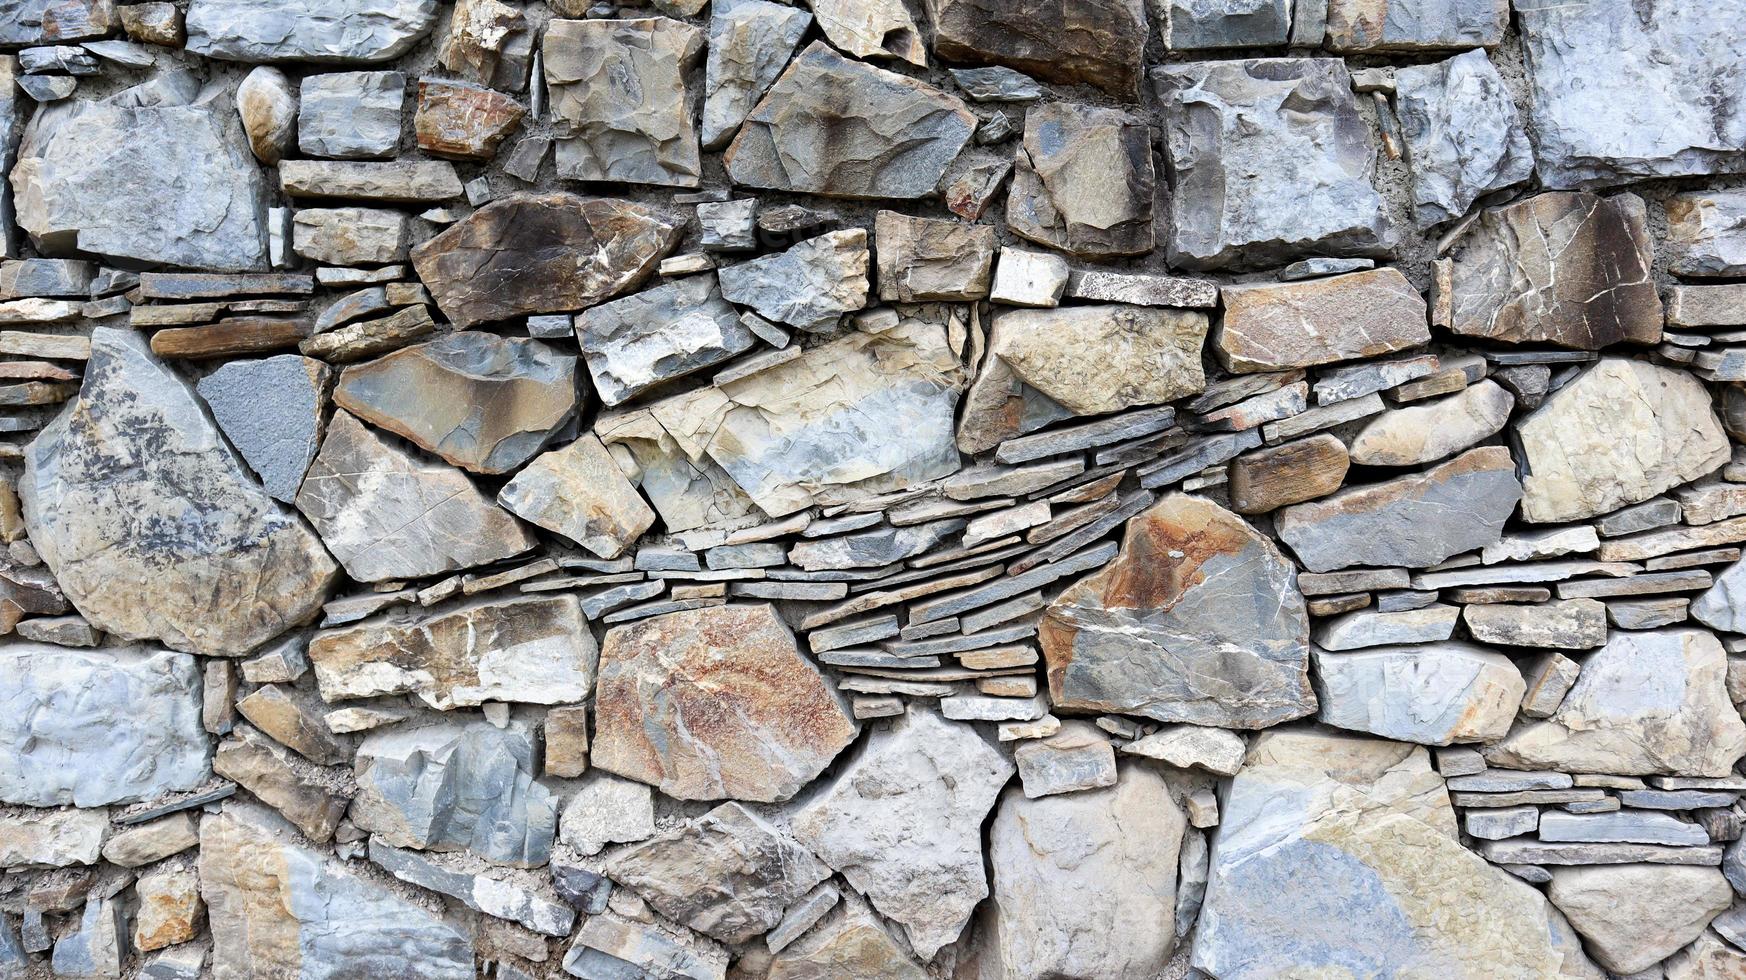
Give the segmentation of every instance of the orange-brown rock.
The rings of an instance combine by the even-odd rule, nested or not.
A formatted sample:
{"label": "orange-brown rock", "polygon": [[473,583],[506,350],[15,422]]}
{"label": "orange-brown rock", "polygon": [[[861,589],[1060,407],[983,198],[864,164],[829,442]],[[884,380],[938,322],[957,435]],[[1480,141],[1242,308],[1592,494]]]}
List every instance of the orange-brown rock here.
{"label": "orange-brown rock", "polygon": [[414,122],[418,148],[433,155],[447,158],[488,160],[495,156],[499,147],[526,115],[526,108],[510,97],[482,86],[440,79],[424,79],[419,82],[419,97]]}
{"label": "orange-brown rock", "polygon": [[1229,466],[1229,491],[1233,510],[1240,514],[1256,514],[1323,496],[1339,489],[1351,462],[1345,445],[1332,434],[1322,433],[1307,438],[1260,450],[1234,460]]}
{"label": "orange-brown rock", "polygon": [[655,785],[665,794],[681,799],[732,799],[767,802],[787,800],[820,773],[859,732],[842,698],[814,665],[801,655],[789,630],[769,604],[735,605],[681,611],[616,627],[608,632],[600,657],[591,763],[597,768]]}

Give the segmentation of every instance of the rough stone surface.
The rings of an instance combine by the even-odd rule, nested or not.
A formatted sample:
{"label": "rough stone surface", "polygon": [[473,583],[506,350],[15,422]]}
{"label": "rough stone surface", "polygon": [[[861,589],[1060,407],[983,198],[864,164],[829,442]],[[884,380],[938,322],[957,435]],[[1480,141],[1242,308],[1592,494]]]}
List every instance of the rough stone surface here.
{"label": "rough stone surface", "polygon": [[330,391],[332,375],[326,364],[291,353],[253,361],[230,361],[198,381],[196,388],[222,431],[274,499],[292,503],[321,444],[324,427],[323,410]]}
{"label": "rough stone surface", "polygon": [[565,807],[560,820],[560,837],[565,844],[587,855],[597,854],[610,843],[633,843],[651,838],[656,831],[652,788],[644,784],[624,779],[596,770],[586,776]]}
{"label": "rough stone surface", "polygon": [[1507,734],[1526,690],[1523,679],[1508,657],[1474,645],[1455,641],[1414,646],[1385,646],[1345,653],[1318,651],[1315,658],[1319,720],[1327,725],[1425,745],[1495,741]]}
{"label": "rough stone surface", "polygon": [[1072,585],[1046,609],[1040,635],[1053,702],[1065,708],[1124,712],[1162,720],[1238,728],[1260,728],[1307,715],[1316,708],[1308,677],[1308,622],[1290,562],[1266,539],[1240,518],[1209,500],[1174,494],[1129,522],[1120,555],[1110,565]]}
{"label": "rough stone surface", "polygon": [[1055,976],[1149,976],[1163,971],[1173,950],[1178,858],[1186,822],[1161,774],[1137,764],[1124,765],[1115,786],[1089,792],[1031,800],[1013,788],[1005,792],[989,833],[989,860],[993,870],[993,943],[1008,976],[1032,978]]}
{"label": "rough stone surface", "polygon": [[1234,372],[1272,371],[1385,354],[1426,343],[1430,337],[1424,302],[1398,269],[1380,269],[1304,282],[1224,287],[1221,291],[1226,310],[1213,339],[1221,363]]}
{"label": "rough stone surface", "polygon": [[493,701],[551,704],[581,701],[590,688],[598,655],[592,634],[585,628],[578,600],[573,596],[488,598],[410,618],[387,615],[353,626],[319,632],[310,643],[309,654],[323,697],[329,701],[403,693],[414,694],[433,707],[443,710]]}
{"label": "rough stone surface", "polygon": [[1664,205],[1667,222],[1667,232],[1664,247],[1668,254],[1670,271],[1683,276],[1729,276],[1746,275],[1746,191],[1721,189],[1710,191],[1695,191],[1670,196]]}
{"label": "rough stone surface", "polygon": [[812,19],[806,11],[765,0],[726,0],[712,3],[702,119],[702,145],[715,150],[726,143],[783,68]]}
{"label": "rough stone surface", "polygon": [[412,250],[411,261],[442,312],[459,327],[525,315],[582,309],[626,292],[647,278],[680,237],[680,224],[674,216],[652,207],[627,201],[580,197],[565,193],[524,193],[495,200]]}
{"label": "rough stone surface", "polygon": [[682,799],[736,799],[769,802],[790,799],[854,739],[859,729],[833,684],[799,654],[792,635],[769,605],[729,605],[676,612],[609,629],[601,652],[592,763],[599,768],[658,786],[663,793]]}
{"label": "rough stone surface", "polygon": [[997,240],[992,228],[943,220],[915,218],[893,211],[879,211],[874,219],[879,298],[896,302],[984,299],[989,295],[991,270]]}
{"label": "rough stone surface", "polygon": [[310,75],[301,80],[297,122],[298,148],[306,155],[352,160],[382,159],[394,156],[401,142],[401,117],[406,91],[406,75],[396,71],[357,71]]}
{"label": "rough stone surface", "polygon": [[870,261],[866,231],[858,229],[832,232],[800,243],[784,251],[720,269],[719,274],[721,295],[734,303],[750,307],[767,318],[813,332],[832,330],[842,314],[860,309],[866,304],[869,287],[867,276]]}
{"label": "rough stone surface", "polygon": [[512,516],[493,505],[461,472],[441,463],[424,460],[374,434],[351,414],[337,410],[295,501],[297,508],[315,525],[323,541],[352,577],[365,582],[436,574],[510,557],[533,547],[534,539]]}
{"label": "rough stone surface", "polygon": [[1716,469],[1729,459],[1729,443],[1702,384],[1687,374],[1637,360],[1607,358],[1590,367],[1515,426],[1524,461],[1522,517],[1530,522],[1558,522],[1587,519],[1641,501]]}
{"label": "rough stone surface", "polygon": [[556,431],[570,421],[577,408],[576,360],[537,340],[507,339],[479,331],[458,331],[343,370],[332,395],[336,405],[358,418],[396,434],[460,467],[486,474],[507,473],[529,460]]}
{"label": "rough stone surface", "polygon": [[880,913],[900,924],[916,954],[927,959],[957,938],[977,904],[989,894],[983,867],[981,826],[1015,767],[971,727],[951,724],[926,709],[914,708],[896,719],[880,723],[830,783],[791,814],[791,825],[798,840],[848,880]]}
{"label": "rough stone surface", "polygon": [[1075,255],[1097,258],[1148,253],[1154,248],[1153,207],[1155,180],[1151,149],[1151,129],[1141,118],[1121,110],[1052,102],[1030,108],[1026,113],[1024,137],[1017,154],[1012,186],[1008,193],[1007,224],[1017,235]]}
{"label": "rough stone surface", "polygon": [[187,49],[209,58],[247,62],[306,61],[333,63],[386,61],[404,53],[430,32],[438,16],[437,0],[193,0],[186,15]]}
{"label": "rough stone surface", "polygon": [[1646,632],[1615,632],[1604,647],[1580,658],[1581,674],[1549,719],[1520,721],[1505,739],[1485,750],[1488,759],[1502,766],[1635,775],[1662,773],[1699,776],[1725,776],[1746,750],[1746,725],[1729,705],[1725,687],[1726,657],[1719,642],[1708,632],[1687,629]]}
{"label": "rough stone surface", "polygon": [[1349,447],[1350,461],[1363,465],[1406,466],[1428,463],[1449,457],[1496,434],[1505,426],[1515,405],[1515,397],[1496,383],[1486,379],[1442,400],[1390,410],[1369,419],[1354,437]]}
{"label": "rough stone surface", "polygon": [[1132,101],[1138,96],[1144,45],[1149,32],[1146,4],[1139,0],[1092,0],[1082,3],[1060,4],[1042,0],[928,0],[927,11],[936,31],[934,50],[940,57],[957,63],[1003,65],[1052,82],[1091,84],[1116,97]]}
{"label": "rough stone surface", "polygon": [[1373,188],[1374,151],[1343,63],[1336,59],[1261,59],[1181,63],[1153,70],[1164,112],[1166,149],[1174,174],[1171,205],[1173,231],[1168,251],[1172,266],[1205,269],[1287,261],[1307,254],[1370,255],[1386,250],[1392,234],[1379,193]]}
{"label": "rough stone surface", "polygon": [[540,455],[517,473],[499,492],[498,500],[506,509],[530,522],[559,533],[605,559],[618,558],[653,523],[656,516],[597,437],[589,432],[566,446]]}
{"label": "rough stone surface", "polygon": [[731,180],[741,186],[843,197],[917,198],[931,193],[976,127],[975,117],[959,100],[912,78],[843,58],[821,42],[814,42],[790,64],[748,116],[724,157]]}
{"label": "rough stone surface", "polygon": [[1395,72],[1395,105],[1412,171],[1414,214],[1420,224],[1429,225],[1461,217],[1479,197],[1525,181],[1533,174],[1534,158],[1528,136],[1506,84],[1484,51],[1474,50],[1435,64],[1406,66]]}
{"label": "rough stone surface", "polygon": [[1547,342],[1576,349],[1596,350],[1617,343],[1653,344],[1661,339],[1662,308],[1651,272],[1652,251],[1644,202],[1632,193],[1603,198],[1589,193],[1552,192],[1486,211],[1453,252],[1449,325],[1456,333],[1511,342]]}
{"label": "rough stone surface", "polygon": [[1318,501],[1294,505],[1279,511],[1274,520],[1277,532],[1307,569],[1318,573],[1358,565],[1425,567],[1442,561],[1449,556],[1497,541],[1523,492],[1508,449],[1482,446],[1421,474],[1349,489]]}
{"label": "rough stone surface", "polygon": [[139,334],[104,327],[95,332],[82,390],[27,448],[19,495],[31,540],[69,600],[92,625],[122,638],[155,640],[173,648],[209,655],[239,655],[314,616],[338,570],[309,527],[266,495],[230,452],[189,386],[152,355]]}
{"label": "rough stone surface", "polygon": [[680,187],[696,187],[701,169],[697,134],[684,75],[702,53],[705,35],[700,29],[663,16],[638,19],[554,20],[548,27],[542,45],[545,81],[550,93],[552,116],[564,126],[555,150],[559,175],[576,180],[610,180]]}
{"label": "rough stone surface", "polygon": [[576,334],[596,391],[605,405],[617,405],[661,383],[713,366],[749,349],[757,341],[740,321],[738,312],[725,300],[714,276],[704,275],[684,278],[597,306],[576,316]]}
{"label": "rough stone surface", "polygon": [[1631,974],[1649,968],[1699,935],[1712,917],[1730,905],[1733,895],[1721,873],[1712,868],[1658,867],[1647,865],[1626,865],[1610,867],[1571,867],[1554,869],[1547,895],[1583,937],[1598,963],[1619,974]]}
{"label": "rough stone surface", "polygon": [[1375,3],[1364,0],[1330,0],[1326,10],[1327,46],[1333,50],[1355,52],[1412,51],[1443,48],[1492,47],[1500,43],[1508,18],[1508,6],[1495,0],[1384,0]]}

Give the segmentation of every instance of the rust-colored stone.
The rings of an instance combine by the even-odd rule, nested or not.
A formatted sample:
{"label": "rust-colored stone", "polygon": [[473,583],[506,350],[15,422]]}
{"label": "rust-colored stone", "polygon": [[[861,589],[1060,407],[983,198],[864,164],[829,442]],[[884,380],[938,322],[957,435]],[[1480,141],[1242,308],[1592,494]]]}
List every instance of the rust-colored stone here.
{"label": "rust-colored stone", "polygon": [[1229,487],[1232,509],[1241,514],[1257,514],[1327,495],[1339,489],[1349,468],[1350,461],[1347,449],[1337,437],[1324,433],[1261,450],[1234,460],[1229,467]]}

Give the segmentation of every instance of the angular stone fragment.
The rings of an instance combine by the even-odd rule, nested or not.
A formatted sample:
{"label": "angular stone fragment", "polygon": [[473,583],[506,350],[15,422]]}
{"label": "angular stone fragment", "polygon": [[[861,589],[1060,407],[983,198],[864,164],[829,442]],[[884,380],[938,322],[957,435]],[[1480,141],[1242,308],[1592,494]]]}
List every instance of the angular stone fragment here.
{"label": "angular stone fragment", "polygon": [[323,705],[312,693],[280,685],[265,685],[236,702],[239,713],[252,724],[275,740],[319,765],[345,764],[351,760],[350,746],[329,732],[322,718]]}
{"label": "angular stone fragment", "polygon": [[651,455],[644,465],[643,486],[672,530],[677,514],[697,507],[682,498],[698,493],[726,519],[750,513],[753,503],[771,517],[785,516],[818,503],[846,502],[870,494],[899,490],[956,472],[961,462],[950,429],[963,378],[959,352],[940,323],[917,318],[878,333],[855,331],[839,340],[815,347],[796,358],[736,380],[655,403],[644,418],[596,426],[609,446],[625,437],[673,440],[672,454]]}
{"label": "angular stone fragment", "polygon": [[100,650],[67,650],[58,646],[15,641],[0,654],[0,703],[8,707],[0,720],[0,802],[45,807],[74,803],[82,807],[129,802],[198,787],[210,773],[210,748],[201,721],[201,682],[195,660],[182,653],[114,646]]}
{"label": "angular stone fragment", "polygon": [[1699,825],[1681,820],[1671,814],[1646,811],[1622,811],[1610,813],[1578,814],[1548,810],[1539,818],[1539,837],[1547,841],[1592,842],[1623,842],[1695,846],[1709,843],[1710,838]]}
{"label": "angular stone fragment", "polygon": [[415,136],[420,149],[435,156],[457,159],[489,160],[496,156],[498,148],[520,123],[528,110],[514,99],[483,86],[437,79],[421,79],[418,88],[418,104],[414,121]]}
{"label": "angular stone fragment", "polygon": [[128,90],[105,100],[70,100],[43,107],[27,127],[10,175],[19,225],[44,254],[89,253],[112,258],[218,270],[263,270],[268,262],[263,181],[235,108],[221,88],[150,99]]}
{"label": "angular stone fragment", "polygon": [[[1531,118],[1540,179],[1546,187],[1562,189],[1613,184],[1648,178],[1740,172],[1746,163],[1746,102],[1717,92],[1737,92],[1746,76],[1746,40],[1735,34],[1716,35],[1714,18],[1732,18],[1746,12],[1738,0],[1697,8],[1681,5],[1658,7],[1649,16],[1629,7],[1573,8],[1555,0],[1520,0],[1514,5],[1531,89]],[[1651,102],[1640,99],[1643,92],[1658,93]]]}
{"label": "angular stone fragment", "polygon": [[738,311],[724,299],[713,274],[682,278],[587,310],[575,317],[576,333],[596,390],[605,406],[617,405],[658,384],[715,365],[749,349],[757,341],[740,321]]}
{"label": "angular stone fragment", "polygon": [[548,935],[568,936],[576,916],[576,909],[548,898],[515,880],[458,872],[416,852],[392,847],[373,837],[368,844],[370,860],[401,880],[450,896],[468,907],[499,919],[515,922],[530,930]]}
{"label": "angular stone fragment", "polygon": [[239,86],[236,95],[237,109],[254,155],[264,164],[274,165],[291,147],[296,129],[298,100],[283,72],[270,66],[259,66],[250,72]]}
{"label": "angular stone fragment", "polygon": [[701,171],[697,137],[684,75],[704,47],[704,33],[697,28],[663,16],[638,19],[553,20],[546,30],[542,46],[545,81],[551,94],[551,114],[562,126],[556,148],[558,176],[582,180],[610,180],[683,187],[696,187]]}
{"label": "angular stone fragment", "polygon": [[292,249],[298,255],[313,261],[334,265],[368,265],[405,260],[409,218],[401,212],[383,209],[349,208],[299,209],[293,217],[292,232]]}
{"label": "angular stone fragment", "polygon": [[565,844],[587,855],[597,854],[609,843],[635,843],[655,835],[655,818],[652,791],[647,785],[614,776],[596,769],[585,777],[564,809],[560,823],[560,835]]}
{"label": "angular stone fragment", "polygon": [[1198,768],[1226,776],[1234,775],[1241,767],[1246,753],[1246,744],[1243,737],[1227,730],[1190,725],[1172,725],[1121,746],[1122,753],[1156,759],[1170,766],[1183,769]]}
{"label": "angular stone fragment", "polygon": [[1357,565],[1427,567],[1464,551],[1473,550],[1498,540],[1523,491],[1508,449],[1481,446],[1428,471],[1372,485],[1354,487],[1318,501],[1293,505],[1275,514],[1275,529],[1309,571],[1325,572]]}
{"label": "angular stone fragment", "polygon": [[223,432],[257,476],[270,497],[288,503],[294,500],[308,467],[318,451],[324,429],[323,414],[331,382],[330,370],[323,363],[291,353],[258,360],[229,361],[199,380],[196,387]]}
{"label": "angular stone fragment", "polygon": [[1419,608],[1399,610],[1357,610],[1319,622],[1313,635],[1318,647],[1331,652],[1399,644],[1430,643],[1449,639],[1461,614],[1459,607],[1434,603]]}
{"label": "angular stone fragment", "polygon": [[493,701],[551,704],[579,702],[589,695],[598,651],[574,595],[480,600],[413,618],[380,617],[354,626],[317,633],[307,651],[324,699],[330,701],[410,692],[439,711]]}
{"label": "angular stone fragment", "polygon": [[1508,88],[1484,51],[1474,50],[1435,64],[1402,66],[1395,72],[1395,105],[1411,170],[1415,216],[1424,227],[1463,216],[1477,198],[1527,180],[1533,173],[1534,159],[1529,140]]}
{"label": "angular stone fragment", "polygon": [[1136,977],[1162,974],[1174,947],[1178,858],[1186,823],[1162,775],[1140,765],[1128,764],[1110,789],[1030,800],[1014,788],[1005,793],[989,834],[993,882],[992,943],[1008,977]]}
{"label": "angular stone fragment", "polygon": [[0,863],[9,869],[50,868],[97,864],[104,835],[109,828],[107,810],[100,809],[24,810],[0,818]]}
{"label": "angular stone fragment", "polygon": [[198,893],[198,879],[193,869],[166,867],[141,876],[134,886],[139,903],[132,935],[134,948],[144,952],[194,940],[204,924],[204,904]]}
{"label": "angular stone fragment", "polygon": [[1689,614],[1699,622],[1718,630],[1746,634],[1746,595],[1742,592],[1746,584],[1746,559],[1736,561],[1716,576],[1710,588],[1692,600]]}
{"label": "angular stone fragment", "polygon": [[1570,599],[1538,605],[1489,604],[1465,607],[1463,617],[1469,631],[1477,641],[1502,645],[1565,649],[1586,649],[1603,645],[1607,639],[1606,607],[1594,599]]}
{"label": "angular stone fragment", "polygon": [[[1068,793],[1083,792],[1114,785],[1117,780],[1117,767],[1113,748],[1107,736],[1088,722],[1073,720],[1065,723],[1056,734],[1041,739],[1027,740],[1015,748],[1013,755],[1025,797],[1033,799]],[[947,718],[956,717],[949,707],[958,698],[946,698],[940,703]]]}
{"label": "angular stone fragment", "polygon": [[1547,896],[1569,920],[1600,964],[1618,974],[1633,974],[1648,968],[1697,937],[1713,917],[1729,905],[1734,895],[1725,878],[1714,868],[1621,865],[1608,867],[1565,867],[1553,869]]}
{"label": "angular stone fragment", "polygon": [[1262,59],[1172,64],[1153,70],[1165,116],[1165,143],[1174,173],[1170,262],[1178,268],[1203,269],[1282,262],[1305,255],[1379,255],[1390,247],[1391,231],[1381,197],[1371,183],[1375,160],[1369,127],[1360,114],[1345,66],[1337,59]]}
{"label": "angular stone fragment", "polygon": [[118,900],[94,897],[87,902],[76,927],[55,941],[51,962],[53,974],[58,977],[81,978],[112,978],[121,976],[129,947],[124,908]]}
{"label": "angular stone fragment", "polygon": [[412,250],[412,263],[442,312],[458,327],[534,314],[582,309],[625,292],[646,279],[681,236],[681,222],[663,210],[629,201],[578,197],[567,193],[514,194],[489,204]]}
{"label": "angular stone fragment", "polygon": [[1746,725],[1731,707],[1725,689],[1726,655],[1712,633],[1690,629],[1613,633],[1604,647],[1580,659],[1581,674],[1550,719],[1519,723],[1505,740],[1484,750],[1489,762],[1515,768],[1552,768],[1568,772],[1601,772],[1631,775],[1662,773],[1705,776],[1724,776],[1746,751]]}
{"label": "angular stone fragment", "polygon": [[1456,841],[1454,814],[1423,747],[1307,730],[1283,730],[1260,735],[1223,801],[1224,819],[1214,845],[1206,896],[1193,944],[1193,966],[1222,980],[1315,975],[1556,976],[1564,969],[1586,964],[1574,943],[1566,947],[1556,939],[1559,920],[1538,891],[1490,865]]}
{"label": "angular stone fragment", "polygon": [[655,515],[594,433],[586,433],[567,446],[540,455],[515,475],[498,494],[499,503],[523,519],[559,533],[606,559],[618,558],[654,521]]}
{"label": "angular stone fragment", "polygon": [[1153,205],[1155,189],[1151,129],[1142,119],[1123,110],[1062,103],[1051,103],[1030,108],[1026,114],[1023,142],[1017,152],[1012,186],[1008,193],[1007,222],[1012,233],[1075,255],[1097,258],[1148,253],[1154,248]]}
{"label": "angular stone fragment", "polygon": [[1316,689],[1320,707],[1319,720],[1328,725],[1426,745],[1446,745],[1458,742],[1495,741],[1508,732],[1526,689],[1521,675],[1506,656],[1469,644],[1452,641],[1415,646],[1379,647],[1352,653],[1316,652]]}
{"label": "angular stone fragment", "polygon": [[1636,503],[1717,469],[1730,459],[1729,443],[1703,384],[1688,373],[1636,360],[1606,358],[1591,366],[1514,427],[1524,456],[1522,517],[1531,523],[1582,520]]}
{"label": "angular stone fragment", "polygon": [[349,815],[359,828],[394,846],[437,851],[466,850],[489,862],[527,867],[546,864],[558,821],[556,794],[534,778],[537,742],[530,726],[513,720],[505,729],[479,719],[472,722],[447,721],[413,726],[398,726],[368,735],[358,748],[356,767],[358,790]]}
{"label": "angular stone fragment", "polygon": [[1446,398],[1390,410],[1369,419],[1350,441],[1351,462],[1367,465],[1398,466],[1418,465],[1446,458],[1498,433],[1508,421],[1516,400],[1509,392],[1488,379]]}
{"label": "angular stone fragment", "polygon": [[360,71],[308,75],[301,81],[297,123],[299,149],[306,155],[345,159],[382,159],[394,156],[399,147],[406,77],[398,71]]}
{"label": "angular stone fragment", "polygon": [[430,980],[470,980],[474,975],[472,946],[464,931],[376,882],[356,876],[341,862],[300,844],[288,823],[259,805],[232,801],[218,814],[203,820],[199,875],[214,941],[212,975],[219,978],[266,976],[294,965],[301,975],[338,977],[349,972],[380,977],[416,976]]}
{"label": "angular stone fragment", "polygon": [[1236,457],[1229,465],[1229,492],[1232,509],[1240,514],[1259,514],[1326,495],[1340,489],[1351,462],[1346,447],[1337,437],[1325,433]]}
{"label": "angular stone fragment", "polygon": [[615,913],[588,916],[563,961],[564,972],[577,977],[621,977],[658,976],[682,980],[725,980],[730,956],[726,949],[690,933],[657,925],[630,921]]}
{"label": "angular stone fragment", "polygon": [[1399,270],[1388,268],[1295,283],[1225,286],[1221,290],[1226,312],[1213,338],[1220,360],[1229,370],[1240,373],[1270,371],[1380,355],[1427,343],[1430,338],[1424,301]]}
{"label": "angular stone fragment", "polygon": [[1508,23],[1508,5],[1500,0],[1330,0],[1327,11],[1327,48],[1343,52],[1400,52],[1447,48],[1494,47],[1500,43]]}
{"label": "angular stone fragment", "polygon": [[366,582],[427,576],[488,563],[524,552],[536,544],[532,536],[511,516],[493,505],[461,472],[443,464],[424,461],[378,437],[348,412],[336,412],[295,503],[317,528],[325,542],[353,578]]}
{"label": "angular stone fragment", "polygon": [[306,61],[333,63],[386,61],[399,57],[430,32],[437,18],[439,6],[436,0],[261,0],[194,0],[186,15],[187,50],[209,58],[247,62]]}
{"label": "angular stone fragment", "polygon": [[103,845],[102,852],[104,859],[123,867],[131,868],[150,864],[198,845],[198,821],[189,813],[181,812],[147,823],[123,829],[111,835]]}
{"label": "angular stone fragment", "polygon": [[746,117],[743,127],[723,156],[730,178],[741,186],[843,197],[917,198],[931,194],[976,127],[976,118],[959,100],[912,78],[843,58],[818,40],[799,55]]}
{"label": "angular stone fragment", "polygon": [[1746,191],[1735,189],[1713,189],[1670,195],[1664,204],[1667,228],[1664,244],[1670,271],[1678,275],[1697,277],[1746,275]]}
{"label": "angular stone fragment", "polygon": [[[459,0],[438,52],[438,62],[447,69],[480,84],[491,84],[500,73],[517,61],[516,50],[529,27],[521,3],[504,3],[497,0]],[[520,74],[525,78],[525,69]]]}
{"label": "angular stone fragment", "polygon": [[890,980],[925,980],[929,976],[910,956],[902,940],[892,935],[885,923],[869,909],[862,899],[851,892],[841,897],[841,905],[810,931],[784,946],[771,962],[768,980],[822,980],[827,977],[878,977]]}
{"label": "angular stone fragment", "polygon": [[786,800],[817,775],[859,731],[834,686],[797,652],[792,635],[770,606],[735,604],[676,612],[611,628],[601,653],[592,759],[599,768],[658,786],[664,793],[682,799]]}
{"label": "angular stone fragment", "polygon": [[718,149],[728,141],[771,83],[777,78],[813,18],[806,11],[765,0],[720,0],[712,4],[702,120],[702,145],[709,149]]}
{"label": "angular stone fragment", "polygon": [[1236,3],[1206,3],[1193,0],[1171,0],[1157,5],[1155,9],[1164,15],[1164,22],[1160,27],[1166,46],[1174,51],[1273,46],[1284,45],[1289,39],[1292,23],[1292,6],[1289,0],[1246,0]]}
{"label": "angular stone fragment", "polygon": [[1069,587],[1045,611],[1040,633],[1052,700],[1060,708],[1133,714],[1156,719],[1235,728],[1260,728],[1307,715],[1316,707],[1308,676],[1308,620],[1295,581],[1295,568],[1266,538],[1237,516],[1205,499],[1173,493],[1128,523],[1121,553],[1110,565]]}
{"label": "angular stone fragment", "polygon": [[1597,350],[1618,343],[1653,344],[1661,339],[1662,307],[1651,272],[1652,252],[1643,200],[1632,193],[1603,198],[1593,194],[1551,192],[1486,211],[1455,247],[1448,295],[1450,328],[1457,333],[1511,342],[1547,342],[1576,349]]}
{"label": "angular stone fragment", "polygon": [[959,448],[968,453],[981,453],[1005,440],[1072,415],[1094,415],[1165,402],[1203,390],[1206,383],[1200,356],[1208,321],[1201,312],[1111,304],[1000,312],[994,317],[982,370],[968,394],[957,437]]}
{"label": "angular stone fragment", "polygon": [[954,62],[1004,65],[1052,82],[1093,84],[1116,97],[1131,101],[1137,98],[1145,43],[1148,36],[1146,5],[1140,0],[1103,0],[1066,4],[1035,0],[927,0],[928,15],[936,30],[934,49],[938,56]]}
{"label": "angular stone fragment", "polygon": [[901,924],[916,954],[926,960],[957,938],[977,904],[988,895],[979,828],[1014,771],[1013,765],[970,726],[950,723],[928,710],[912,707],[905,715],[880,724],[836,777],[791,814],[791,826],[798,840],[839,872],[884,915]]}
{"label": "angular stone fragment", "polygon": [[380,163],[318,160],[282,160],[279,169],[281,187],[292,198],[341,198],[379,201],[387,203],[422,203],[449,200],[461,196],[463,189],[453,164],[445,161],[402,160]]}
{"label": "angular stone fragment", "polygon": [[69,600],[97,628],[128,639],[154,639],[166,645],[208,655],[238,655],[315,615],[338,569],[305,524],[267,497],[232,455],[187,384],[149,353],[143,335],[114,328],[97,328],[81,394],[27,446],[19,493],[29,537]]}
{"label": "angular stone fragment", "polygon": [[489,474],[509,472],[527,461],[559,429],[571,420],[577,408],[575,359],[537,340],[503,338],[489,332],[459,331],[344,369],[334,390],[334,403],[357,417],[395,433],[463,468]]}
{"label": "angular stone fragment", "polygon": [[605,870],[614,881],[639,893],[664,915],[723,942],[742,943],[770,930],[781,920],[783,909],[830,876],[831,870],[784,833],[737,803],[726,803],[676,829],[613,855]]}
{"label": "angular stone fragment", "polygon": [[322,843],[332,840],[348,806],[350,790],[346,769],[318,769],[299,760],[288,750],[248,725],[237,725],[230,737],[220,743],[213,757],[212,772],[230,780],[280,813],[310,839]]}
{"label": "angular stone fragment", "polygon": [[897,303],[941,300],[968,301],[987,298],[996,243],[994,228],[953,221],[912,217],[883,209],[875,215],[875,241],[877,249],[879,298]]}

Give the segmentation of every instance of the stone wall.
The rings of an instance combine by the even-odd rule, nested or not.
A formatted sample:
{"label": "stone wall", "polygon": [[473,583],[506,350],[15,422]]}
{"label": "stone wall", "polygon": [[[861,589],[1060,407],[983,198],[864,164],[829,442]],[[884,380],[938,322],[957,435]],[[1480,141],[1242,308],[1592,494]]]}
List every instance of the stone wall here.
{"label": "stone wall", "polygon": [[414,978],[1134,980],[1168,977],[1746,977],[1746,721],[1746,186],[1746,0],[809,0],[629,0],[0,0],[0,826],[0,978]]}

